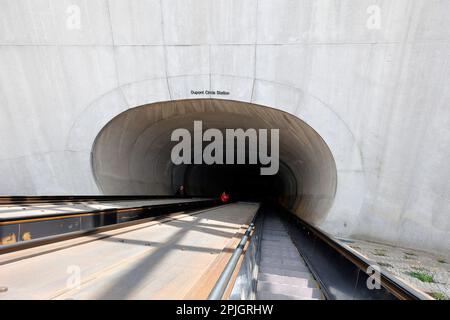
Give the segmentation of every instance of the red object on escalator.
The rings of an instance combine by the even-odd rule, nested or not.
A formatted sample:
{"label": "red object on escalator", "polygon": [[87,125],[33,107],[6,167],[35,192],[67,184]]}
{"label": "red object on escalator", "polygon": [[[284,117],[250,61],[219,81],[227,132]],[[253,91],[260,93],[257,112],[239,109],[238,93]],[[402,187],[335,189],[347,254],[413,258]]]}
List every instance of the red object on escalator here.
{"label": "red object on escalator", "polygon": [[220,197],[220,200],[224,203],[230,202],[229,201],[229,197],[230,198],[228,194],[225,192],[223,192]]}

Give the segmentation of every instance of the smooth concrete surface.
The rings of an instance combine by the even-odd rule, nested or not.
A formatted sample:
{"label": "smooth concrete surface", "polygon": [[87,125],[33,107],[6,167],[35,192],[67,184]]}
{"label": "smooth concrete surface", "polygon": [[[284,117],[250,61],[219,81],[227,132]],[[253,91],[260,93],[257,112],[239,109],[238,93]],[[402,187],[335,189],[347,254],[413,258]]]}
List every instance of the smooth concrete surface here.
{"label": "smooth concrete surface", "polygon": [[[0,194],[12,195],[77,194],[97,194],[101,192],[95,180],[91,164],[91,152],[95,139],[104,126],[115,117],[130,108],[162,101],[211,97],[192,95],[190,90],[225,90],[230,92],[226,99],[257,104],[286,111],[304,121],[324,139],[335,159],[337,172],[337,190],[333,205],[319,226],[331,234],[372,240],[435,251],[449,251],[450,227],[449,211],[450,205],[450,107],[450,41],[450,0],[381,0],[374,2],[379,10],[379,29],[370,24],[374,1],[370,0],[243,0],[162,0],[89,0],[49,0],[45,1],[3,0],[0,6]],[[73,11],[67,9],[78,4],[80,28],[73,28]]]}
{"label": "smooth concrete surface", "polygon": [[0,293],[0,299],[178,299],[182,299],[209,269],[209,267],[232,240],[241,227],[247,226],[260,206],[255,203],[237,203],[217,208],[204,210],[198,213],[184,214],[170,221],[155,224],[151,222],[100,234],[103,238],[96,240],[90,236],[3,255],[0,261],[0,285],[9,289]]}

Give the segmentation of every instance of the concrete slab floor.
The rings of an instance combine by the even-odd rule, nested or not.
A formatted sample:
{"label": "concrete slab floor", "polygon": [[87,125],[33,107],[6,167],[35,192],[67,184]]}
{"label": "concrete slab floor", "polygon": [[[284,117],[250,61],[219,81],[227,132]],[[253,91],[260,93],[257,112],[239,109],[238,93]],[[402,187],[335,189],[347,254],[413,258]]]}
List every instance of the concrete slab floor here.
{"label": "concrete slab floor", "polygon": [[376,243],[367,241],[352,239],[337,239],[343,244],[358,252],[370,260],[378,264],[381,269],[385,270],[420,290],[429,294],[436,299],[443,300],[450,300],[450,255],[446,254],[440,254]]}

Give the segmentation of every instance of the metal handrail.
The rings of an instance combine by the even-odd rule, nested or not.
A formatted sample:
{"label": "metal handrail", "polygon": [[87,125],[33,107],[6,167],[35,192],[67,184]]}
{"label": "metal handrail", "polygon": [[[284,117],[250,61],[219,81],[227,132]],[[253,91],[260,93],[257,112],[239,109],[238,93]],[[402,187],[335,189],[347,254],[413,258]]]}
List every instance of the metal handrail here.
{"label": "metal handrail", "polygon": [[[322,240],[348,260],[365,272],[372,263],[357,253],[353,252],[324,232],[306,222],[296,216],[296,219],[310,231]],[[380,272],[381,284],[384,287],[395,296],[399,299],[408,300],[428,300],[432,299],[430,296],[412,287],[398,279],[397,279],[385,271],[381,270]]]}
{"label": "metal handrail", "polygon": [[41,196],[28,196],[24,195],[20,196],[14,196],[0,195],[0,205],[21,205],[25,204],[46,203],[76,202],[85,202],[124,201],[145,200],[152,199],[167,199],[174,198],[172,199],[181,198],[196,198],[191,196],[157,195],[77,195],[73,196],[69,195],[57,195],[49,196],[51,195]]}
{"label": "metal handrail", "polygon": [[46,221],[80,217],[81,216],[101,215],[112,214],[128,213],[132,211],[141,210],[146,210],[169,207],[186,205],[189,204],[195,204],[203,202],[212,202],[216,199],[204,199],[200,198],[197,200],[194,198],[178,199],[180,200],[187,200],[189,199],[193,201],[185,201],[169,203],[153,204],[119,208],[94,209],[76,212],[66,212],[44,213],[38,215],[28,216],[18,216],[20,217],[10,216],[5,218],[4,219],[0,213],[0,225],[7,225],[28,222]]}
{"label": "metal handrail", "polygon": [[223,295],[227,288],[229,284],[230,280],[232,276],[235,271],[237,264],[246,244],[250,237],[250,234],[254,227],[254,223],[256,216],[256,214],[243,236],[240,242],[236,248],[227,264],[215,285],[208,297],[208,300],[218,300],[222,299]]}

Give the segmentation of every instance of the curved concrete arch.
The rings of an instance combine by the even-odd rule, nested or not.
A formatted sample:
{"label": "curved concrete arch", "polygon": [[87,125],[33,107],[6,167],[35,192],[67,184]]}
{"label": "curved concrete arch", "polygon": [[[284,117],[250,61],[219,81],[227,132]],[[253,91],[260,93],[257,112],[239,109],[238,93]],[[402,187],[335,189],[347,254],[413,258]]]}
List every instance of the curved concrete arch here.
{"label": "curved concrete arch", "polygon": [[[329,147],[336,162],[338,181],[335,200],[327,221],[323,221],[323,227],[337,234],[346,235],[351,234],[358,220],[357,218],[362,206],[366,192],[364,170],[362,166],[361,153],[352,133],[348,127],[331,107],[314,97],[295,87],[267,81],[263,81],[254,79],[254,87],[248,89],[253,91],[253,99],[248,94],[249,99],[241,98],[243,96],[231,96],[229,100],[241,102],[248,102],[280,110],[297,117],[312,127],[324,140]],[[186,99],[199,98],[185,89],[184,83],[201,82],[203,77],[189,76],[177,76],[177,82],[173,83],[163,78],[144,80],[133,83],[128,83],[101,96],[89,105],[77,119],[72,128],[68,137],[66,145],[68,150],[90,152],[96,137],[101,130],[109,121],[125,111],[140,105],[170,101],[171,92],[178,92],[177,97],[174,101]],[[282,98],[286,92],[292,92],[304,98],[300,101],[295,100],[284,103]],[[269,90],[269,95],[265,97],[261,91]],[[176,87],[178,83],[183,83],[182,87]],[[263,83],[263,87],[259,87],[258,83]],[[201,98],[210,99],[210,95]],[[85,168],[87,164],[80,164]],[[184,97],[179,93],[184,92]]]}
{"label": "curved concrete arch", "polygon": [[[219,194],[223,188],[230,187],[226,181],[231,176],[235,179],[240,179],[238,184],[233,184],[234,188],[241,188],[241,184],[249,183],[246,176],[239,175],[249,173],[242,170],[253,170],[248,166],[214,166],[188,165],[185,172],[176,170],[171,162],[171,149],[176,143],[170,141],[171,132],[179,127],[192,131],[194,121],[201,120],[204,129],[213,128],[221,130],[239,128],[246,129],[278,129],[280,133],[279,159],[283,166],[288,166],[296,182],[293,186],[285,170],[274,177],[252,177],[268,187],[277,180],[280,190],[274,189],[267,194],[280,197],[286,203],[291,203],[290,209],[306,220],[316,224],[324,222],[335,197],[337,180],[336,165],[329,148],[317,132],[298,118],[278,109],[237,101],[218,99],[189,99],[155,103],[129,109],[114,118],[99,132],[92,149],[93,172],[100,187],[106,194],[136,193],[143,194],[173,194],[175,191],[172,179],[175,173],[189,179],[183,182],[191,195],[204,196],[213,196]],[[254,191],[267,193],[267,190],[261,190],[259,184],[253,184]],[[224,145],[224,154],[233,150]],[[246,153],[253,148],[247,147]],[[299,191],[298,186],[303,186]]]}

